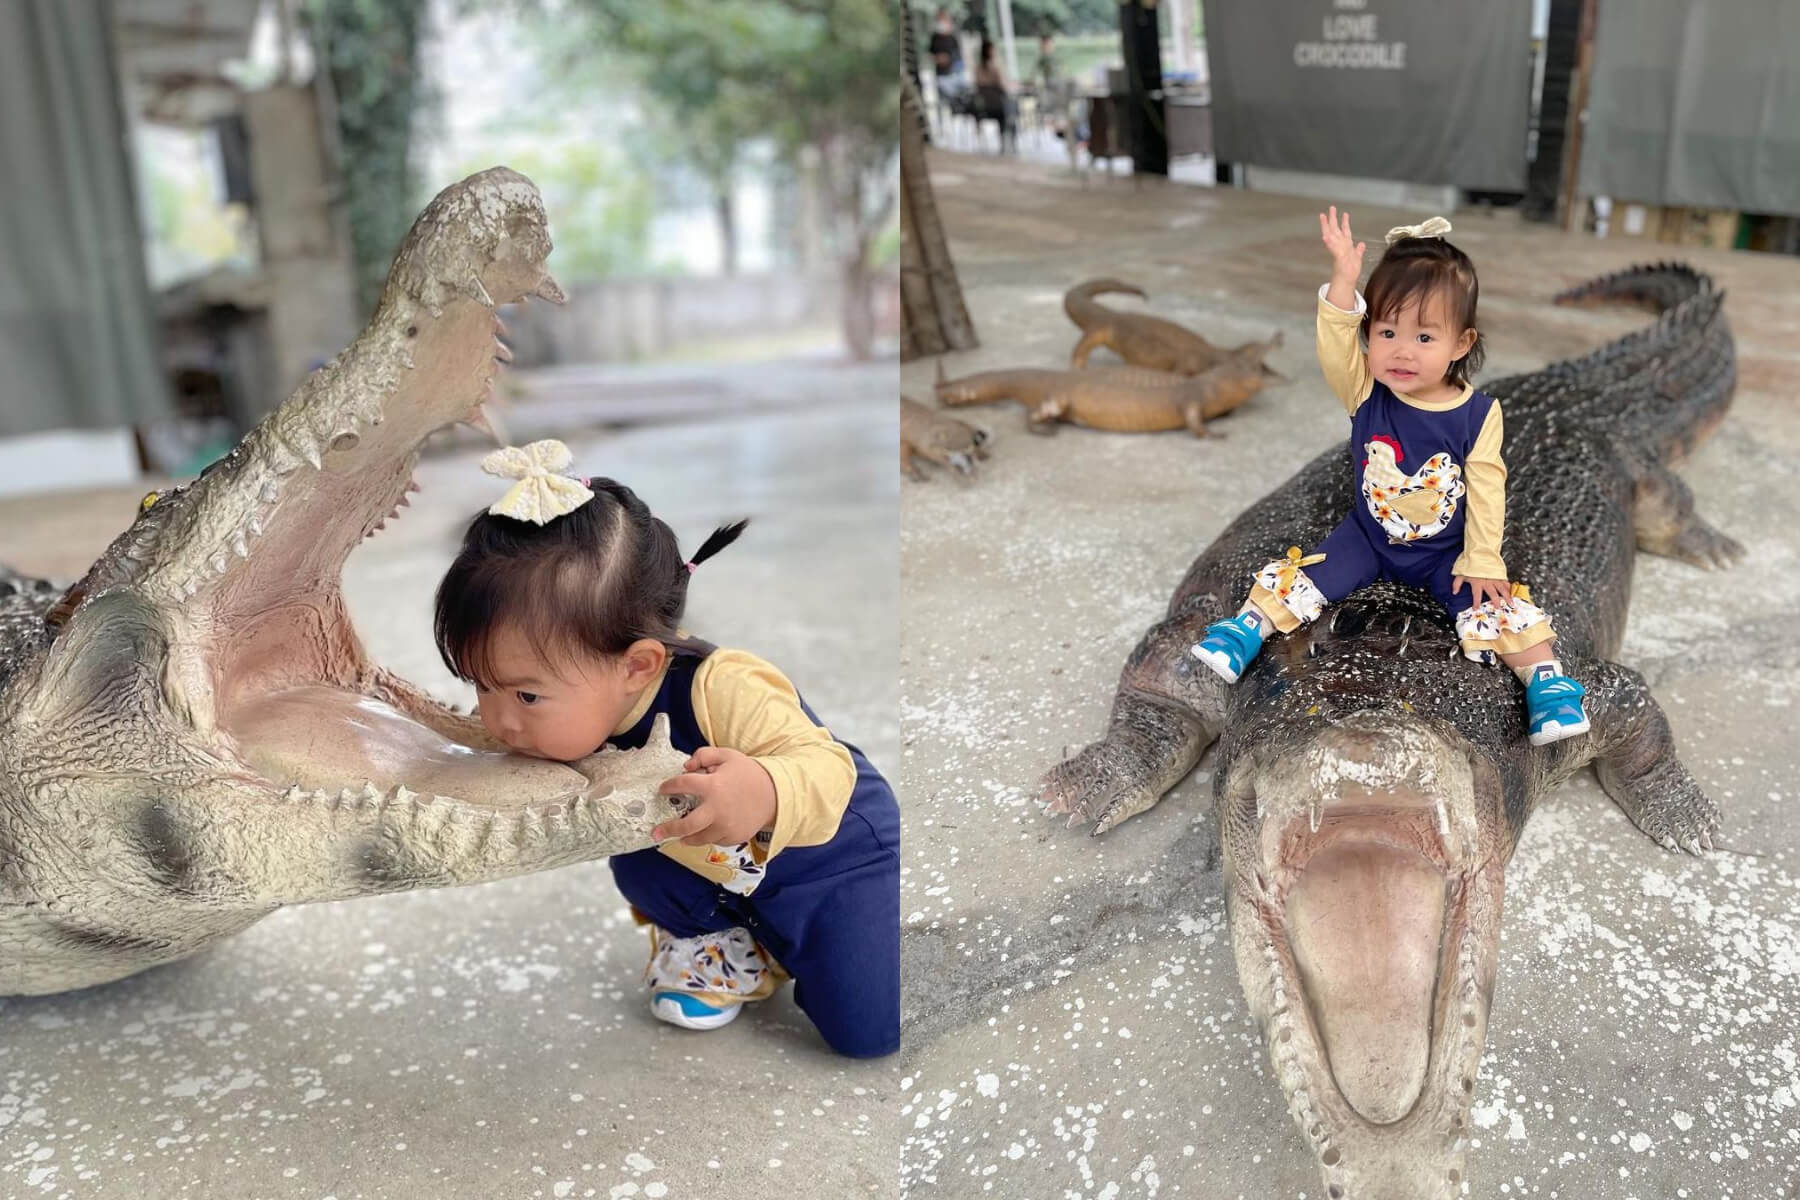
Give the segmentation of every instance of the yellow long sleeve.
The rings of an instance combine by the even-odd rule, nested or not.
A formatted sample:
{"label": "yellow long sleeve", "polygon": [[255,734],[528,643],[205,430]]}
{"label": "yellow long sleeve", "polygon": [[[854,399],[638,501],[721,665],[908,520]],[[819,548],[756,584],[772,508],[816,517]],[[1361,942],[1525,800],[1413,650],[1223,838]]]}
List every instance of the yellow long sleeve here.
{"label": "yellow long sleeve", "polygon": [[789,845],[819,845],[833,839],[855,786],[856,770],[848,750],[806,715],[793,684],[773,665],[746,651],[721,649],[711,653],[696,671],[692,695],[694,711],[701,733],[711,745],[738,750],[756,759],[769,773],[776,786],[777,810],[766,854],[771,858]]}
{"label": "yellow long sleeve", "polygon": [[1453,573],[1469,578],[1508,579],[1507,570],[1501,552],[1505,524],[1507,468],[1502,457],[1503,421],[1499,403],[1494,401],[1463,467],[1466,487],[1464,549],[1453,565]]}
{"label": "yellow long sleeve", "polygon": [[1356,296],[1356,308],[1353,312],[1340,309],[1325,299],[1328,284],[1319,293],[1316,340],[1318,357],[1327,383],[1345,406],[1346,411],[1353,415],[1372,392],[1373,379],[1359,341],[1360,324],[1367,304],[1359,291]]}

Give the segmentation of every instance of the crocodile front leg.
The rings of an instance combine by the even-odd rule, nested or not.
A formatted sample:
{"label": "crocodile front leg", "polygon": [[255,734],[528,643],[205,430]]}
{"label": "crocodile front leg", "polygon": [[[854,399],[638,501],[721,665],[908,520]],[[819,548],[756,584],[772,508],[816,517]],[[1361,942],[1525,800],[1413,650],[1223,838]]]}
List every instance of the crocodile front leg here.
{"label": "crocodile front leg", "polygon": [[1210,608],[1197,608],[1153,626],[1132,653],[1121,676],[1106,736],[1045,773],[1039,795],[1052,815],[1068,814],[1070,825],[1092,822],[1095,836],[1152,807],[1192,769],[1223,727],[1225,683],[1187,652],[1218,613]]}

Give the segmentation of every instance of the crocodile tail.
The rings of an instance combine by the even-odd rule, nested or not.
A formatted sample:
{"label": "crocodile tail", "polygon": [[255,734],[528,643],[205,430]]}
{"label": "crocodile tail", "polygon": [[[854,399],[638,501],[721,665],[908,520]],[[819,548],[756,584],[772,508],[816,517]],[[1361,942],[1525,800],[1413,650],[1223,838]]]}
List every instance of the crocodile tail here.
{"label": "crocodile tail", "polygon": [[1657,358],[1720,335],[1716,327],[1725,295],[1712,278],[1682,263],[1641,264],[1579,285],[1555,296],[1556,303],[1585,305],[1612,302],[1633,304],[1658,314],[1658,321],[1606,344],[1585,355],[1549,365],[1539,374],[1588,381],[1604,377],[1619,378]]}
{"label": "crocodile tail", "polygon": [[1619,437],[1635,443],[1667,461],[1671,453],[1685,453],[1710,432],[1728,407],[1735,384],[1735,347],[1721,307],[1725,294],[1710,277],[1678,262],[1640,265],[1585,283],[1556,297],[1562,303],[1621,301],[1657,312],[1656,321],[1579,357],[1553,363],[1534,373],[1484,384],[1484,389],[1507,404],[1508,423],[1544,418],[1547,414],[1587,409],[1604,415]]}
{"label": "crocodile tail", "polygon": [[1566,290],[1554,297],[1554,303],[1565,305],[1582,305],[1604,303],[1633,303],[1657,313],[1665,312],[1696,296],[1716,290],[1713,280],[1685,263],[1660,262],[1635,265],[1624,270],[1596,278]]}
{"label": "crocodile tail", "polygon": [[1136,285],[1112,278],[1099,278],[1081,282],[1065,292],[1064,303],[1065,311],[1072,321],[1085,329],[1086,322],[1109,311],[1093,300],[1095,296],[1110,293],[1120,293],[1134,295],[1140,298],[1147,298],[1147,293]]}

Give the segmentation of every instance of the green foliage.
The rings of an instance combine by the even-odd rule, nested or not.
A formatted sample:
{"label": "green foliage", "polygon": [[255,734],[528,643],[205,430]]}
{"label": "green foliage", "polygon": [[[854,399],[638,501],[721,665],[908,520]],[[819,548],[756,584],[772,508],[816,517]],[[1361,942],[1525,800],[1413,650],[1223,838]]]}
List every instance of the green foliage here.
{"label": "green foliage", "polygon": [[833,135],[853,137],[866,151],[862,158],[883,162],[897,144],[898,90],[893,71],[899,58],[897,18],[889,0],[659,0],[569,0],[568,18],[583,14],[590,23],[584,37],[570,29],[569,43],[576,54],[603,44],[633,61],[638,79],[651,98],[678,124],[681,136],[720,161],[723,148],[766,136],[788,151]]}
{"label": "green foliage", "polygon": [[[1058,34],[1089,33],[1118,30],[1117,0],[1012,0],[1012,15],[1015,37],[1034,39],[1043,32]],[[922,48],[933,31],[933,21],[938,6],[948,7],[959,29],[972,32],[984,26],[989,36],[998,41],[1000,32],[996,0],[976,0],[972,5],[965,0],[944,4],[922,0],[908,0],[914,12],[913,28]]]}
{"label": "green foliage", "polygon": [[418,49],[430,0],[306,0],[305,10],[324,69],[328,70],[336,99],[342,170],[349,216],[358,298],[365,313],[373,309],[395,252],[415,215],[416,172],[409,153],[416,110],[431,102],[419,72]]}
{"label": "green foliage", "polygon": [[[646,273],[652,269],[649,232],[655,209],[652,181],[615,146],[590,142],[541,148],[523,145],[506,154],[507,165],[529,177],[537,186],[551,215],[554,249],[550,264],[557,279],[565,283],[595,280],[622,275]],[[458,179],[494,165],[490,157],[460,164],[452,174]]]}

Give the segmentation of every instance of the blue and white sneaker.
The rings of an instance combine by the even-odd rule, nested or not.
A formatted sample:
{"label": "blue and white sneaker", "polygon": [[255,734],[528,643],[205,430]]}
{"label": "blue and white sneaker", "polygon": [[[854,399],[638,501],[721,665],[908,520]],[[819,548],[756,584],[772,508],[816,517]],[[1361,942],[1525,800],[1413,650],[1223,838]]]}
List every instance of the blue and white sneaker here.
{"label": "blue and white sneaker", "polygon": [[1228,682],[1236,682],[1246,667],[1260,652],[1264,639],[1263,629],[1267,622],[1241,612],[1237,617],[1215,622],[1208,626],[1202,640],[1190,648],[1190,654],[1205,663]]}
{"label": "blue and white sneaker", "polygon": [[652,994],[652,1013],[657,1019],[684,1028],[698,1030],[712,1030],[728,1024],[738,1016],[743,1004],[735,999],[726,1004],[716,1005],[693,993],[671,990],[659,990]]}
{"label": "blue and white sneaker", "polygon": [[1575,680],[1564,675],[1544,672],[1535,676],[1526,686],[1530,745],[1546,745],[1587,732],[1591,726],[1581,699],[1585,696],[1585,688]]}

